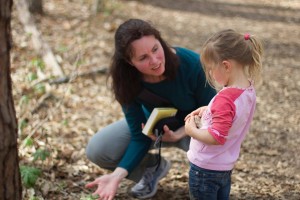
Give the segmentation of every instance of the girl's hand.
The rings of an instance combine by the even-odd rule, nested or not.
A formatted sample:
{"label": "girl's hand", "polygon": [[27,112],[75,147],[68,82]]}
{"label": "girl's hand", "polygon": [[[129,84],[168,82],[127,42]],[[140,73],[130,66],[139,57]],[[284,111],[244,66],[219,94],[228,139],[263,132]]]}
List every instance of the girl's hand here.
{"label": "girl's hand", "polygon": [[189,118],[191,117],[189,116],[195,116],[196,115],[200,117],[201,118],[203,113],[207,108],[207,106],[203,106],[193,111],[185,117],[185,121]]}
{"label": "girl's hand", "polygon": [[196,117],[198,116],[191,115],[190,117],[186,118],[185,123],[185,133],[190,136],[193,137],[194,134],[193,134],[197,128],[197,124],[195,122],[195,117]]}
{"label": "girl's hand", "polygon": [[191,137],[208,145],[220,145],[220,143],[209,133],[207,129],[198,129],[196,124],[195,121],[195,117],[198,117],[196,116],[190,116],[190,117],[186,119],[185,124],[185,133]]}

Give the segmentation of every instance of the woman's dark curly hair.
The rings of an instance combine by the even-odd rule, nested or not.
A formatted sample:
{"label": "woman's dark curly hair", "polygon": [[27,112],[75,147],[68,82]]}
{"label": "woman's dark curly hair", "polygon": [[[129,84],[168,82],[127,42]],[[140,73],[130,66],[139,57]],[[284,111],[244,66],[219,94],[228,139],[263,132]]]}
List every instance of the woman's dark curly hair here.
{"label": "woman's dark curly hair", "polygon": [[111,63],[110,67],[109,74],[112,79],[112,86],[113,92],[117,101],[122,105],[127,105],[132,103],[142,89],[142,74],[134,67],[129,63],[131,59],[133,51],[131,45],[132,42],[141,38],[144,36],[154,36],[161,44],[164,51],[165,57],[165,71],[163,75],[168,79],[174,79],[176,75],[177,69],[179,65],[179,60],[175,53],[171,49],[169,45],[161,38],[160,32],[149,23],[145,21],[138,19],[129,19],[119,26],[115,34],[115,51]]}

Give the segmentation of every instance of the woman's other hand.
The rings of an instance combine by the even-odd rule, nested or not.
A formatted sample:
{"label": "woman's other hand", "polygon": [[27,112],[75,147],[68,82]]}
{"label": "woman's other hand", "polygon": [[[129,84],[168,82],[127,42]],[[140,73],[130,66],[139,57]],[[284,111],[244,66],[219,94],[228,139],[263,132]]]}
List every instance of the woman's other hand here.
{"label": "woman's other hand", "polygon": [[[184,131],[184,126],[180,128],[175,131],[170,130],[168,126],[166,125],[165,124],[163,128],[164,132],[164,133],[162,137],[162,141],[165,142],[176,142],[183,138],[185,135],[186,137],[186,135]],[[157,137],[153,134],[149,136],[153,141],[156,141]]]}

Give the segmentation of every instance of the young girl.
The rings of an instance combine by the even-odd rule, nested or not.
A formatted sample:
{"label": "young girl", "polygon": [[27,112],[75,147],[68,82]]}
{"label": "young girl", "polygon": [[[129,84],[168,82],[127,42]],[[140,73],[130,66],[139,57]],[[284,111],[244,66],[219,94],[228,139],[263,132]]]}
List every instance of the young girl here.
{"label": "young girl", "polygon": [[[208,106],[199,108],[188,115],[185,119],[185,133],[192,137],[187,155],[190,162],[189,182],[190,198],[200,200],[224,200],[229,199],[231,184],[231,175],[233,167],[239,156],[241,144],[245,136],[249,129],[255,109],[256,101],[256,93],[253,85],[255,81],[259,79],[262,66],[261,60],[262,52],[262,45],[254,36],[247,34],[243,35],[231,30],[224,30],[215,34],[206,41],[202,50],[201,59],[209,83],[215,87],[217,83],[223,87],[211,101]],[[200,118],[201,125],[195,122]]]}

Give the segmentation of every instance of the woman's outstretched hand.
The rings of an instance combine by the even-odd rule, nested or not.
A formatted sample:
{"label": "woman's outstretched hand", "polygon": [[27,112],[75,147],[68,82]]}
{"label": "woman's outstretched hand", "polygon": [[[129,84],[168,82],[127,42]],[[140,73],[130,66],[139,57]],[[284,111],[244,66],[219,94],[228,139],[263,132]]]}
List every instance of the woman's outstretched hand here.
{"label": "woman's outstretched hand", "polygon": [[122,179],[126,177],[128,173],[127,170],[126,170],[122,168],[116,168],[116,169],[113,173],[105,175],[102,176],[89,183],[84,187],[89,188],[97,187],[96,191],[92,194],[94,195],[98,195],[98,199],[96,200],[113,200],[115,196],[119,185]]}

